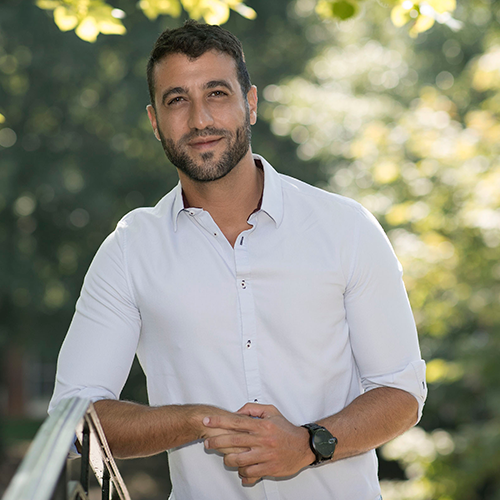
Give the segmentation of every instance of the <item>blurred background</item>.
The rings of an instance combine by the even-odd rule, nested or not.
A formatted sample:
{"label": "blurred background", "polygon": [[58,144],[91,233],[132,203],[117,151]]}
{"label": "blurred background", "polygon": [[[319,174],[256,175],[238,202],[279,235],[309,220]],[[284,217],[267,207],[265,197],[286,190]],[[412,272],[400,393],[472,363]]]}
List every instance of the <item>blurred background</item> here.
{"label": "blurred background", "polygon": [[[419,331],[422,353],[428,365],[429,396],[420,425],[379,450],[384,500],[500,500],[500,209],[500,0],[388,1],[386,5],[372,0],[253,0],[231,3],[240,12],[228,12],[225,0],[184,1],[184,12],[176,0],[113,0],[112,9],[99,0],[1,0],[0,11],[0,495],[5,488],[44,417],[53,388],[57,354],[69,324],[85,273],[99,245],[125,213],[139,206],[153,205],[177,183],[176,173],[151,132],[144,106],[149,103],[144,68],[154,41],[163,28],[179,26],[189,15],[223,23],[242,40],[252,80],[260,90],[259,121],[253,129],[253,148],[281,172],[355,199],[372,211],[385,228],[405,271],[405,280]],[[168,483],[165,454],[145,460],[119,461],[133,499],[167,499]],[[121,398],[146,402],[144,377],[136,362]],[[94,21],[81,11],[85,5],[95,7]]]}

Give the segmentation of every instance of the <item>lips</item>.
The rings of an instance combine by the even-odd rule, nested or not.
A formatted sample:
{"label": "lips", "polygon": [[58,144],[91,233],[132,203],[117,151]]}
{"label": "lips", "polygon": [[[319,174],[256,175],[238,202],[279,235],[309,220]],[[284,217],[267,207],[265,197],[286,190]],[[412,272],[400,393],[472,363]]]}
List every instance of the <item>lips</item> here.
{"label": "lips", "polygon": [[223,138],[224,137],[204,137],[189,142],[188,145],[189,146],[195,149],[202,149],[200,150],[208,149],[214,146],[220,142]]}

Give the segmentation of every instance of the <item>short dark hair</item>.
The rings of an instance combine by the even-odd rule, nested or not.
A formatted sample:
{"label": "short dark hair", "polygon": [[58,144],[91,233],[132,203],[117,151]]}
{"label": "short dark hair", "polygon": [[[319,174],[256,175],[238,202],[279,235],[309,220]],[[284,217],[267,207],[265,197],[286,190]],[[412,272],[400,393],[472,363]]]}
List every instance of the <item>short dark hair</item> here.
{"label": "short dark hair", "polygon": [[252,86],[246,64],[241,43],[233,34],[219,26],[199,23],[193,20],[187,20],[182,27],[163,31],[157,40],[148,60],[147,69],[147,78],[151,103],[155,108],[155,93],[154,66],[167,55],[175,53],[184,54],[192,59],[196,59],[208,51],[213,50],[230,55],[235,61],[238,79],[244,98]]}

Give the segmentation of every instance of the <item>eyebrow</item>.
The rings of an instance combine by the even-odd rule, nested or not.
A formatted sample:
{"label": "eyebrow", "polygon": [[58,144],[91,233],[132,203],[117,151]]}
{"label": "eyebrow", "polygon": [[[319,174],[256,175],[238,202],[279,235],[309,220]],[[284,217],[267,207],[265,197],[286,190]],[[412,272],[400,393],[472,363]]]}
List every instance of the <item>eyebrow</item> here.
{"label": "eyebrow", "polygon": [[[205,89],[211,89],[219,87],[223,87],[227,89],[231,92],[233,92],[233,88],[230,83],[226,80],[213,80],[206,83],[203,87]],[[173,95],[188,94],[188,89],[184,87],[174,87],[168,89],[163,93],[161,102],[164,103],[167,99]]]}
{"label": "eyebrow", "polygon": [[233,89],[230,83],[226,80],[214,80],[207,82],[204,87],[206,89],[212,89],[218,87],[224,87],[228,89],[229,91],[233,92]]}

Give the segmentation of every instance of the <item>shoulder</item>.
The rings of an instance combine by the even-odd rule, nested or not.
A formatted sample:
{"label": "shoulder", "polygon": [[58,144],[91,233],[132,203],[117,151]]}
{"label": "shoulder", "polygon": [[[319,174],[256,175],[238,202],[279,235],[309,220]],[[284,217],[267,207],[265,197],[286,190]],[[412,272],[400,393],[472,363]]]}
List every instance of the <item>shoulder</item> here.
{"label": "shoulder", "polygon": [[281,179],[285,203],[298,207],[302,211],[313,210],[321,219],[323,214],[328,218],[335,216],[340,216],[349,220],[360,220],[375,221],[373,215],[358,202],[350,198],[311,185],[299,180],[283,174],[279,174]]}
{"label": "shoulder", "polygon": [[175,196],[175,190],[173,190],[166,195],[153,207],[141,207],[133,210],[121,218],[116,227],[115,233],[125,236],[129,238],[139,234],[143,237],[147,237],[149,232],[154,232],[160,227],[167,228],[172,225],[173,204]]}

